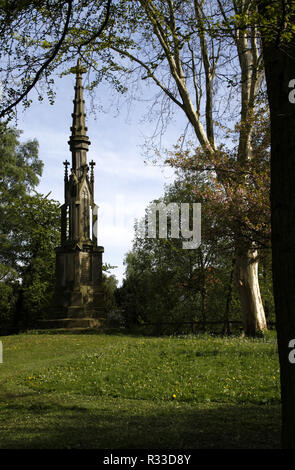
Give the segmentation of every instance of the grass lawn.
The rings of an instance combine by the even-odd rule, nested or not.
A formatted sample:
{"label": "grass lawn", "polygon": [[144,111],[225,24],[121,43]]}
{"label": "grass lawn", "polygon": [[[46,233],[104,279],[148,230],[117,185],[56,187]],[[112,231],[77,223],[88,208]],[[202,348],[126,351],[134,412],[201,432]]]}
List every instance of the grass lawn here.
{"label": "grass lawn", "polygon": [[98,449],[228,449],[280,448],[280,405],[279,368],[275,333],[269,333],[261,339],[247,339],[239,337],[223,338],[206,335],[183,337],[143,337],[119,334],[40,334],[32,333],[1,337],[3,345],[3,362],[0,366],[0,448],[71,449],[75,448]]}

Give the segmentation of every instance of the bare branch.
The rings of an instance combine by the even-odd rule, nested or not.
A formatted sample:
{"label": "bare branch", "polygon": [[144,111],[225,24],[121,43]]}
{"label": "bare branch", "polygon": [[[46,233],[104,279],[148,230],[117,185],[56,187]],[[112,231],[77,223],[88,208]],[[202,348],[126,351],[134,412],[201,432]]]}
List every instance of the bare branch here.
{"label": "bare branch", "polygon": [[127,57],[131,60],[137,63],[147,71],[147,76],[153,79],[155,82],[176,105],[183,109],[183,104],[175,98],[175,97],[159,80],[155,75],[151,69],[150,67],[138,58],[126,51],[118,48],[112,45],[111,44],[110,48],[118,53]]}

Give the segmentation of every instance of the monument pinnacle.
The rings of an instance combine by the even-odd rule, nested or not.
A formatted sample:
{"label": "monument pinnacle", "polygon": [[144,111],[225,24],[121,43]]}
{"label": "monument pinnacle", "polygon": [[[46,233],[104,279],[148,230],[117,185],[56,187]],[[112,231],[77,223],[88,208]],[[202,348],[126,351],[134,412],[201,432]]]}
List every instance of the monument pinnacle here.
{"label": "monument pinnacle", "polygon": [[69,142],[70,149],[72,153],[72,168],[76,172],[78,177],[81,173],[80,168],[87,164],[87,160],[86,153],[91,142],[90,141],[87,135],[87,128],[85,124],[85,118],[86,116],[84,108],[85,101],[84,101],[83,97],[82,74],[87,70],[83,67],[82,68],[80,59],[78,59],[77,64],[72,70],[76,75],[75,94],[73,102],[74,104],[74,109],[72,115],[71,135],[68,144]]}

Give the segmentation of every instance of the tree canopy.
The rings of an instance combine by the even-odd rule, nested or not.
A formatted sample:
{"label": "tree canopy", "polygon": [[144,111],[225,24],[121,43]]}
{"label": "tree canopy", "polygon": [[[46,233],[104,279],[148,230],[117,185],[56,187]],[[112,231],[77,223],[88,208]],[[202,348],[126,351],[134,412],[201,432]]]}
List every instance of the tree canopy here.
{"label": "tree canopy", "polygon": [[57,245],[59,240],[59,203],[41,194],[37,193],[35,189],[42,174],[43,163],[38,156],[38,142],[34,140],[20,143],[20,132],[13,128],[7,127],[2,123],[0,129],[0,153],[1,157],[0,176],[0,281],[1,298],[0,311],[1,325],[28,326],[41,316],[46,314],[54,283],[55,259],[54,249]]}
{"label": "tree canopy", "polygon": [[[41,0],[27,1],[1,0],[0,5],[0,77],[2,88],[2,94],[0,104],[0,118],[11,118],[17,104],[21,103],[25,106],[29,105],[31,101],[30,93],[32,89],[36,90],[40,101],[44,98],[45,89],[51,103],[54,99],[54,91],[53,87],[54,79],[53,72],[64,62],[68,63],[81,52],[81,47],[95,39],[96,35],[100,35],[107,24],[110,12],[111,0],[99,0],[95,2],[68,0],[59,1],[55,0]],[[94,9],[96,28],[92,38],[83,39],[83,31],[88,29],[93,17]],[[81,33],[77,42],[77,28]]]}

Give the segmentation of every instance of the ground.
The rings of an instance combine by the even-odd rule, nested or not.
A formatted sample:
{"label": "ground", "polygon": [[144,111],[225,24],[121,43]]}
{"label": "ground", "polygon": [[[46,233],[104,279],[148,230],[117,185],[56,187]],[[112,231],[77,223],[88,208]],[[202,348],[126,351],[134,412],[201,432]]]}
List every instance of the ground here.
{"label": "ground", "polygon": [[68,448],[123,449],[211,449],[257,448],[268,449],[280,447],[280,410],[279,369],[275,333],[270,333],[260,339],[223,338],[206,335],[182,337],[144,337],[120,334],[56,334],[32,332],[25,334],[2,337],[3,349],[3,362],[0,366],[0,411],[1,415],[0,448],[64,449]]}

